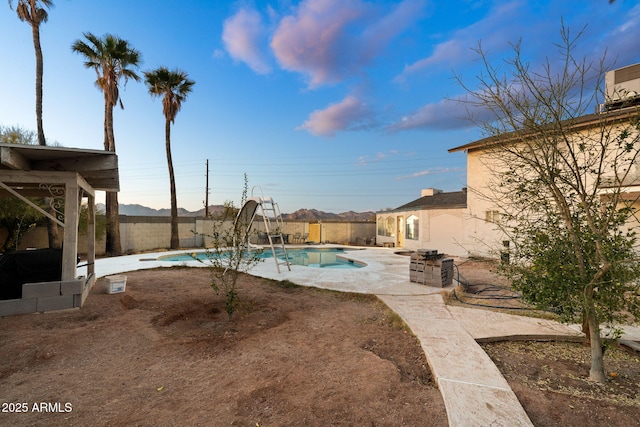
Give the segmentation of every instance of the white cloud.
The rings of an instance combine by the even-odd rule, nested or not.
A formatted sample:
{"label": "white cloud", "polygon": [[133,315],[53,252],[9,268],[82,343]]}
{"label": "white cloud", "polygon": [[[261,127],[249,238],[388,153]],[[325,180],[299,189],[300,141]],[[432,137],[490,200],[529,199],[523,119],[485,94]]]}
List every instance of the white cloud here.
{"label": "white cloud", "polygon": [[235,59],[245,63],[258,74],[266,74],[271,71],[271,67],[265,53],[261,46],[264,42],[266,35],[266,30],[262,22],[262,17],[256,10],[243,8],[239,10],[236,14],[224,21],[222,38],[226,48],[230,55]]}
{"label": "white cloud", "polygon": [[305,130],[316,136],[322,136],[333,137],[339,131],[354,129],[366,126],[370,120],[371,114],[370,110],[361,100],[351,95],[346,97],[338,103],[333,104],[323,110],[317,110],[311,113],[308,119],[296,129],[301,130]]}
{"label": "white cloud", "polygon": [[[474,59],[476,55],[473,49],[478,46],[479,38],[481,38],[483,49],[500,51],[509,48],[509,42],[515,42],[528,30],[526,25],[522,25],[525,3],[521,0],[499,5],[494,9],[483,19],[455,32],[451,38],[436,45],[432,53],[428,56],[406,66],[401,74],[395,80],[401,82],[411,75],[433,67],[452,67]],[[539,26],[534,30],[541,31]]]}
{"label": "white cloud", "polygon": [[376,155],[372,157],[368,155],[363,155],[358,158],[358,166],[367,166],[372,163],[376,163],[388,158],[393,155],[398,155],[398,150],[392,150],[388,152],[380,152],[376,153]]}
{"label": "white cloud", "polygon": [[452,100],[443,100],[437,103],[429,104],[423,106],[413,113],[403,117],[400,121],[388,126],[388,130],[393,131],[402,131],[406,130],[426,128],[447,130],[450,129],[456,129],[473,126],[473,124],[467,120],[468,114],[467,107],[462,101]]}
{"label": "white cloud", "polygon": [[434,168],[416,172],[409,175],[397,177],[396,180],[403,180],[417,178],[425,176],[432,175],[450,173],[465,172],[467,168],[459,167],[454,167],[450,168]]}
{"label": "white cloud", "polygon": [[621,22],[611,22],[611,20],[607,20],[609,25],[593,30],[599,38],[597,43],[590,44],[593,48],[591,54],[597,57],[602,56],[604,51],[615,52],[617,56],[609,59],[615,60],[615,68],[631,65],[639,60],[638,49],[638,35],[640,32],[640,4],[630,10]]}

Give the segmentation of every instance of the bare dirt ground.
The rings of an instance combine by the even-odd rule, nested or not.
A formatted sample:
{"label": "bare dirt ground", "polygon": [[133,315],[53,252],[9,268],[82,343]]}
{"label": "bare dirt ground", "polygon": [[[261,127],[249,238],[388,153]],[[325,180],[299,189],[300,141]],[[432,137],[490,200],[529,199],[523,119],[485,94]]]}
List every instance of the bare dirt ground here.
{"label": "bare dirt ground", "polygon": [[[393,313],[371,296],[335,293],[242,275],[239,287],[242,307],[231,322],[224,311],[224,300],[210,289],[207,269],[176,268],[129,272],[125,294],[104,294],[101,279],[81,310],[0,318],[0,425],[121,425],[160,426],[186,425],[203,426],[399,426],[448,425],[441,396],[434,384],[421,347]],[[640,358],[615,347],[604,353],[610,378],[605,387],[588,382],[589,350],[577,343],[529,343],[505,342],[482,345],[500,368],[536,426],[636,425],[640,415]],[[474,283],[495,283],[490,264],[471,262],[460,266],[465,276]]]}
{"label": "bare dirt ground", "polygon": [[[637,425],[640,418],[640,356],[627,349],[615,346],[607,348],[604,357],[605,368],[609,377],[605,385],[597,384],[588,380],[590,361],[590,349],[581,343],[567,342],[503,342],[480,344],[503,374],[515,393],[535,426],[626,426]],[[460,300],[451,299],[452,303],[461,304],[479,309],[492,309],[513,314],[532,313],[521,309],[527,306],[514,297],[514,293],[504,287],[506,281],[495,275],[493,263],[480,261],[468,261],[460,266],[461,274],[471,282],[465,294],[462,289],[456,289]],[[499,309],[495,307],[510,307],[510,309]]]}
{"label": "bare dirt ground", "polygon": [[105,294],[100,279],[82,309],[69,312],[17,316],[0,318],[0,425],[216,426],[396,426],[447,425],[446,414],[440,393],[433,383],[426,359],[415,337],[405,330],[401,321],[374,297],[337,293],[242,276],[239,285],[242,306],[231,322],[224,310],[224,302],[209,286],[209,271],[201,268],[179,268],[129,272],[125,294]]}

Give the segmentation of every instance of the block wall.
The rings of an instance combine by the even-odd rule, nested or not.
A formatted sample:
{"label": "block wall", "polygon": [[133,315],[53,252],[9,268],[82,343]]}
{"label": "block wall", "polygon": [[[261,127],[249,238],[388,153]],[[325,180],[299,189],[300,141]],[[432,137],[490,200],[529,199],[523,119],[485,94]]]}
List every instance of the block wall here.
{"label": "block wall", "polygon": [[72,281],[64,281],[36,283],[28,283],[22,285],[22,299],[0,300],[0,317],[5,316],[38,312],[45,312],[82,307],[92,287],[95,283],[95,275],[88,278],[82,277]]}
{"label": "block wall", "polygon": [[425,259],[423,255],[415,253],[411,255],[409,274],[410,281],[416,283],[434,287],[445,287],[452,284],[453,276],[453,267],[454,263],[452,258],[443,258],[435,260]]}

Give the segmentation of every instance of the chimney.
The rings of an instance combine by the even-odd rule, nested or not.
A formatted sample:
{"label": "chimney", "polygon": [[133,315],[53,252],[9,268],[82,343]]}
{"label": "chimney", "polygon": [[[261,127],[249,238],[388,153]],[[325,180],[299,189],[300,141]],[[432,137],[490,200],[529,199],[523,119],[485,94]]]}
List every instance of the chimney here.
{"label": "chimney", "polygon": [[432,196],[436,194],[442,193],[442,190],[432,188],[428,188],[426,189],[422,189],[421,196],[423,197],[428,196]]}

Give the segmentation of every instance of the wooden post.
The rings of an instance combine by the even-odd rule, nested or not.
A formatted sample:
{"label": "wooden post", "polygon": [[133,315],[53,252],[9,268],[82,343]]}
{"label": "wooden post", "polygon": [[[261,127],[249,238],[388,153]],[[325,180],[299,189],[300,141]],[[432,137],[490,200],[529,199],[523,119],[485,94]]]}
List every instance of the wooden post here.
{"label": "wooden post", "polygon": [[62,264],[62,281],[70,281],[75,279],[77,274],[77,256],[78,234],[79,202],[79,186],[76,175],[76,179],[70,179],[65,182],[65,208],[63,249]]}
{"label": "wooden post", "polygon": [[89,277],[95,273],[95,197],[92,195],[88,195],[88,205],[87,228],[87,239],[88,243],[87,250],[87,277]]}

